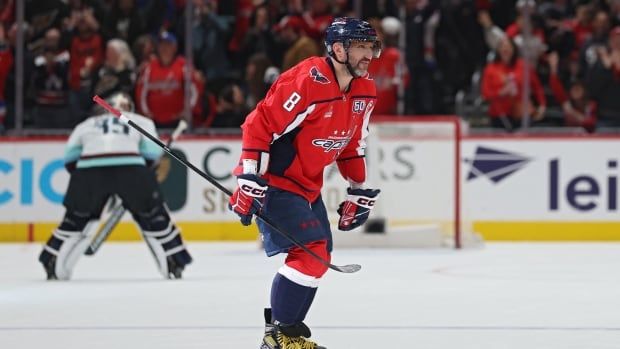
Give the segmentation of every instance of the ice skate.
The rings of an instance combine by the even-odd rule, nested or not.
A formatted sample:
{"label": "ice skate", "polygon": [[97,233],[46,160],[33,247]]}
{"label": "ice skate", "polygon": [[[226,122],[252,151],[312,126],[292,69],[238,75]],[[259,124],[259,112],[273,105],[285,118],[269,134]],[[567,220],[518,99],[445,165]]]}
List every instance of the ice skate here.
{"label": "ice skate", "polygon": [[40,262],[43,266],[45,270],[47,276],[47,280],[58,280],[58,276],[57,278],[55,271],[56,261],[56,256],[53,255],[46,251],[43,251],[40,256],[39,259]]}
{"label": "ice skate", "polygon": [[181,279],[182,277],[182,273],[184,270],[185,265],[183,264],[177,263],[173,257],[169,256],[168,258],[167,256],[168,271],[169,275],[168,276],[169,279]]}
{"label": "ice skate", "polygon": [[271,323],[271,313],[270,309],[265,309],[265,320],[266,318],[265,333],[260,348],[261,349],[326,349],[326,347],[321,346],[307,339],[311,336],[310,329],[303,323],[298,324],[291,326],[285,326]]}

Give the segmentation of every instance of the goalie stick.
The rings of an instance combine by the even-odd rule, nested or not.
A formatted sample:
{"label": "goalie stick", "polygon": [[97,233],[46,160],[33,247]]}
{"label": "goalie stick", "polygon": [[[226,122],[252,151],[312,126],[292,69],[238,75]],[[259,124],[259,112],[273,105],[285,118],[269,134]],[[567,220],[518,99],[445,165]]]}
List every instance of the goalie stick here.
{"label": "goalie stick", "polygon": [[[93,256],[97,252],[103,243],[109,236],[127,211],[119,197],[118,204],[111,209],[111,213],[107,220],[100,227],[93,237],[90,245],[85,252],[85,255]],[[182,134],[187,127],[187,124],[185,120],[181,120],[171,135],[166,144],[167,148]],[[153,164],[153,168],[157,165]]]}
{"label": "goalie stick", "polygon": [[[215,179],[198,168],[190,162],[173,153],[170,148],[124,115],[118,110],[109,105],[105,100],[96,95],[92,98],[95,102],[119,118],[124,123],[130,126],[154,142],[170,155],[182,164],[190,169],[212,184],[226,195],[231,196],[232,192],[221,184]],[[361,265],[357,264],[352,264],[341,266],[334,265],[324,259],[309,249],[287,232],[279,228],[269,217],[265,216],[260,213],[256,213],[256,217],[261,220],[287,239],[310,255],[322,264],[333,270],[344,273],[355,273],[361,269]]]}

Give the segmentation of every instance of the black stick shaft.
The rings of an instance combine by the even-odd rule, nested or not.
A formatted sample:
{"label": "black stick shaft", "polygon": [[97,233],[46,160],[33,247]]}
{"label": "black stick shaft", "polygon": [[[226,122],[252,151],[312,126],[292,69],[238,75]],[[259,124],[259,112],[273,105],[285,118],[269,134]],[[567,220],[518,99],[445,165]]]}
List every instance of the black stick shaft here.
{"label": "black stick shaft", "polygon": [[[221,184],[216,180],[198,168],[188,161],[177,155],[165,144],[125,116],[119,111],[112,107],[98,96],[96,96],[92,99],[107,110],[116,115],[123,121],[159,146],[171,156],[212,184],[227,195],[232,197],[232,192]],[[260,219],[266,224],[286,238],[295,245],[300,248],[327,267],[333,270],[346,273],[351,273],[356,272],[361,269],[361,266],[356,264],[341,266],[337,266],[330,263],[309,249],[290,234],[277,227],[277,225],[269,218],[257,212],[256,217]]]}

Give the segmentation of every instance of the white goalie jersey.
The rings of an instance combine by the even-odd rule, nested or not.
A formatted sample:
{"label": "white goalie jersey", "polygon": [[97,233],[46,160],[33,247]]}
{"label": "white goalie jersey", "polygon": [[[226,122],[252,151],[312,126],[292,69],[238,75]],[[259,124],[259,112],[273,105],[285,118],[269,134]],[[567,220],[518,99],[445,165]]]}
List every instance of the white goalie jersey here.
{"label": "white goalie jersey", "polygon": [[[154,143],[132,128],[124,124],[114,115],[107,113],[90,117],[75,127],[70,136],[67,144],[64,158],[65,164],[77,162],[76,167],[81,168],[129,165],[146,165],[146,160],[155,161],[162,155],[163,150]],[[123,112],[126,116],[152,135],[157,135],[153,121],[141,115],[129,112]]]}

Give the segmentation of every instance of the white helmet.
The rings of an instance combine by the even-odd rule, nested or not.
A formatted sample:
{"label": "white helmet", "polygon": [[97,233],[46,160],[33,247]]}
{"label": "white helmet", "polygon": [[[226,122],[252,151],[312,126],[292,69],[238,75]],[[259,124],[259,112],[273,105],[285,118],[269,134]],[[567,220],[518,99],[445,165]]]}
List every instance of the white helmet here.
{"label": "white helmet", "polygon": [[108,98],[107,101],[111,106],[121,111],[134,112],[134,104],[132,98],[128,94],[121,92],[117,92]]}

